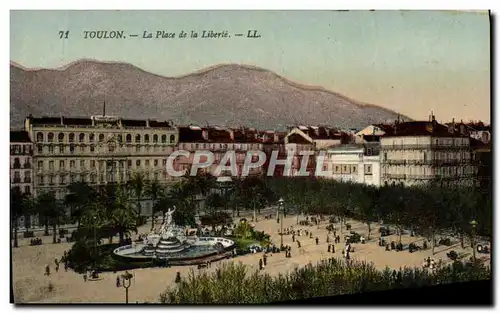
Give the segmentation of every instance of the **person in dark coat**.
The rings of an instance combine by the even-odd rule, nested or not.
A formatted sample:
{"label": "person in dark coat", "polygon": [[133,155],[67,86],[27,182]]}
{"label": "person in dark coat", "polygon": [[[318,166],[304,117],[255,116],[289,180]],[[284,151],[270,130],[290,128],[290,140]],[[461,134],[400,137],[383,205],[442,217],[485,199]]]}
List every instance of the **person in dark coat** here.
{"label": "person in dark coat", "polygon": [[262,270],[263,268],[263,263],[262,259],[259,259],[259,270]]}

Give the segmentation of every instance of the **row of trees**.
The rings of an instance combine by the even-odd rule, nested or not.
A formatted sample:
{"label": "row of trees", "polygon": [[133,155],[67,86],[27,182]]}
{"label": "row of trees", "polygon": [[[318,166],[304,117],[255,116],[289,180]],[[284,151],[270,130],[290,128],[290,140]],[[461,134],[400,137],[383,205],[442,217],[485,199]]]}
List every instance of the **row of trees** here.
{"label": "row of trees", "polygon": [[429,271],[415,268],[407,268],[397,271],[393,271],[388,268],[382,271],[376,269],[373,264],[353,262],[346,264],[343,260],[333,259],[328,262],[321,263],[316,266],[307,266],[301,269],[297,269],[291,273],[274,277],[256,272],[250,274],[246,266],[240,263],[231,262],[217,269],[215,273],[205,273],[195,274],[193,270],[187,279],[182,279],[176,286],[168,288],[160,297],[160,303],[189,303],[204,304],[219,303],[248,304],[267,303],[316,297],[369,292],[395,289],[400,288],[415,288],[450,283],[454,283],[478,280],[491,279],[491,271],[482,265],[468,266],[460,262],[456,262],[433,273]]}
{"label": "row of trees", "polygon": [[[388,186],[377,187],[318,178],[257,177],[252,176],[241,179],[235,179],[222,190],[215,177],[208,174],[185,178],[168,187],[156,181],[146,182],[139,174],[127,185],[110,185],[97,189],[80,182],[72,184],[68,187],[68,194],[63,201],[57,201],[52,194],[42,194],[36,199],[23,195],[16,189],[11,190],[11,214],[16,231],[18,217],[25,215],[38,215],[48,235],[49,226],[53,226],[54,234],[57,226],[68,221],[88,227],[101,223],[105,229],[121,229],[120,236],[138,227],[141,203],[146,197],[153,201],[152,217],[159,212],[163,212],[175,205],[177,209],[172,217],[177,225],[194,225],[196,213],[200,204],[200,198],[205,200],[205,217],[210,221],[203,224],[226,224],[231,219],[226,214],[227,210],[232,210],[233,215],[239,215],[241,210],[249,211],[255,214],[268,205],[275,204],[280,197],[285,200],[285,211],[300,211],[306,213],[319,213],[335,215],[344,221],[348,216],[367,223],[369,236],[372,231],[372,224],[381,221],[394,225],[399,229],[411,229],[426,235],[431,235],[438,230],[448,230],[463,237],[471,232],[471,219],[478,221],[477,234],[491,235],[492,227],[492,195],[473,187],[446,186],[436,183],[416,187]],[[65,208],[69,208],[69,218],[64,214]]]}
{"label": "row of trees", "polygon": [[267,185],[273,192],[287,200],[288,207],[295,207],[305,212],[332,214],[338,216],[341,220],[350,217],[363,221],[367,224],[369,233],[374,222],[383,222],[395,225],[399,230],[406,229],[411,229],[424,234],[432,234],[439,230],[450,231],[462,237],[471,233],[471,221],[476,219],[478,233],[489,237],[492,233],[492,198],[490,193],[486,193],[477,188],[454,185],[443,185],[438,182],[434,182],[427,185],[409,187],[399,186],[387,186],[377,187],[361,184],[338,182],[326,179],[294,178],[273,178],[267,180]]}

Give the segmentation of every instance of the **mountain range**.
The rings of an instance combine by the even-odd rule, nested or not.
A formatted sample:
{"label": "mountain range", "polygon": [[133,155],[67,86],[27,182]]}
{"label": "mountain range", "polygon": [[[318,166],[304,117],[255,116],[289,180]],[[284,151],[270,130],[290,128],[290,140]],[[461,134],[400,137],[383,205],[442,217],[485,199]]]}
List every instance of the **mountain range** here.
{"label": "mountain range", "polygon": [[[248,126],[264,129],[283,129],[288,125],[296,124],[315,125],[329,125],[347,128],[358,128],[374,123],[393,121],[397,118],[398,113],[378,106],[361,103],[321,87],[312,87],[293,82],[268,70],[252,66],[231,64],[217,65],[182,77],[165,77],[147,72],[131,64],[88,60],[79,60],[59,69],[29,69],[11,61],[10,68],[10,109],[11,128],[22,128],[24,119],[29,114],[36,116],[82,116],[101,115],[103,111],[103,103],[106,102],[106,114],[130,118],[148,118],[162,120],[172,120],[177,124],[185,124],[239,126]],[[407,120],[411,118],[401,116]]]}

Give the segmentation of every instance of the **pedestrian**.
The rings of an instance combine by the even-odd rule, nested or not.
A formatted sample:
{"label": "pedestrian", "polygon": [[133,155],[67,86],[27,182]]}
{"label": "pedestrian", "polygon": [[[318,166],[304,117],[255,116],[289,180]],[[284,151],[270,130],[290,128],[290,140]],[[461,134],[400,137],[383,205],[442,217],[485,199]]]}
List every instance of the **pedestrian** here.
{"label": "pedestrian", "polygon": [[335,247],[332,243],[332,253],[335,253]]}
{"label": "pedestrian", "polygon": [[45,269],[45,276],[50,276],[50,267],[48,264]]}
{"label": "pedestrian", "polygon": [[66,273],[68,270],[68,264],[66,263],[64,263],[64,268]]}
{"label": "pedestrian", "polygon": [[87,274],[83,274],[84,283],[85,282],[87,282]]}
{"label": "pedestrian", "polygon": [[295,235],[293,233],[292,237],[292,241],[295,242]]}
{"label": "pedestrian", "polygon": [[116,287],[121,287],[121,283],[120,278],[118,275],[116,278]]}
{"label": "pedestrian", "polygon": [[56,274],[58,272],[59,268],[59,264],[57,264],[55,268]]}
{"label": "pedestrian", "polygon": [[299,249],[301,246],[300,241],[297,241],[297,245]]}
{"label": "pedestrian", "polygon": [[328,245],[328,252],[331,252],[331,245]]}
{"label": "pedestrian", "polygon": [[319,238],[317,237],[315,238],[316,244],[317,246],[319,243]]}
{"label": "pedestrian", "polygon": [[263,263],[265,267],[267,264],[267,256],[265,253],[263,257]]}
{"label": "pedestrian", "polygon": [[259,270],[262,270],[263,268],[263,263],[262,259],[259,259]]}

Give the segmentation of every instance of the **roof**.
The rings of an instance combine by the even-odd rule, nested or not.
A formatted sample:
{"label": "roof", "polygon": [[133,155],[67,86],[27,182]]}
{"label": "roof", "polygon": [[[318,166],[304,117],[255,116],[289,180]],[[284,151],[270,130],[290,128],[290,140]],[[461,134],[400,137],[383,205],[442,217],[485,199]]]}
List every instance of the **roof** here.
{"label": "roof", "polygon": [[444,137],[469,137],[465,135],[458,132],[454,129],[450,127],[440,124],[436,122],[426,121],[413,121],[411,122],[406,122],[398,123],[394,124],[392,133],[384,135],[384,137],[391,137],[414,136],[421,136]]}
{"label": "roof", "polygon": [[380,128],[385,134],[391,134],[393,131],[394,130],[393,125],[385,124],[374,124],[373,126]]}
{"label": "roof", "polygon": [[349,151],[364,150],[365,146],[362,144],[341,144],[343,145],[339,145],[331,147],[328,148],[327,151],[334,151],[345,150]]}
{"label": "roof", "polygon": [[34,117],[30,115],[28,117],[32,125],[53,125],[62,126],[66,125],[71,126],[86,126],[84,127],[95,125],[94,122],[110,122],[116,123],[121,121],[122,126],[127,127],[146,127],[148,122],[150,128],[172,128],[173,123],[169,121],[164,121],[136,119],[122,119],[118,117],[108,116],[82,117],[66,117],[62,116],[56,117]]}
{"label": "roof", "polygon": [[481,141],[474,138],[470,138],[470,145],[473,150],[485,150],[483,151],[490,150],[491,152],[491,143],[487,144]]}
{"label": "roof", "polygon": [[30,143],[31,141],[31,140],[28,133],[25,131],[10,131],[10,142],[13,143],[19,143],[23,142],[26,143]]}

